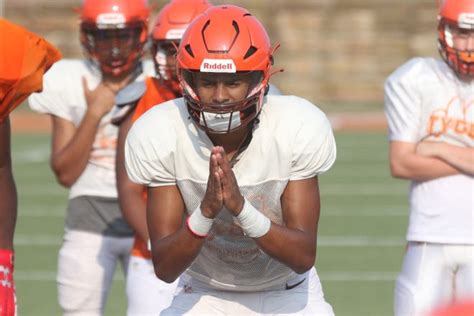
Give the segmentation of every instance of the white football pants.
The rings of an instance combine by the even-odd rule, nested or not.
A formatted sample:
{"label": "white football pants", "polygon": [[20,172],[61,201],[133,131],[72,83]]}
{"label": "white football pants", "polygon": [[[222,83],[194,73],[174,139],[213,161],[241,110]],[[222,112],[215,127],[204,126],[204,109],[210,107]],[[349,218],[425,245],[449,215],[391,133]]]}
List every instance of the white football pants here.
{"label": "white football pants", "polygon": [[453,300],[460,300],[474,297],[474,245],[455,245],[413,242],[409,242],[405,256],[401,272],[398,277],[395,288],[394,312],[396,316],[413,316],[424,315],[437,307],[448,304]]}
{"label": "white football pants", "polygon": [[[249,292],[222,291],[209,288],[209,286],[185,275],[182,276],[178,288],[178,292],[173,301],[171,307],[162,312],[160,315],[165,316],[185,315],[208,316],[233,315],[237,316],[264,315],[283,315],[334,316],[332,307],[325,301],[320,281],[314,268],[311,270],[293,279],[282,285],[281,289],[277,289],[269,291]],[[284,289],[287,285],[291,289]]]}
{"label": "white football pants", "polygon": [[126,289],[128,302],[127,316],[144,316],[159,315],[162,310],[170,306],[177,288],[179,279],[170,284],[160,280],[155,276],[152,260],[134,256],[131,256],[128,268]]}
{"label": "white football pants", "polygon": [[58,273],[57,278],[59,303],[65,316],[89,316],[102,315],[107,298],[112,282],[117,262],[121,264],[124,272],[126,272],[130,253],[133,242],[133,238],[128,238],[108,237],[98,234],[80,231],[67,230],[64,236],[64,240],[59,253],[58,262]]}

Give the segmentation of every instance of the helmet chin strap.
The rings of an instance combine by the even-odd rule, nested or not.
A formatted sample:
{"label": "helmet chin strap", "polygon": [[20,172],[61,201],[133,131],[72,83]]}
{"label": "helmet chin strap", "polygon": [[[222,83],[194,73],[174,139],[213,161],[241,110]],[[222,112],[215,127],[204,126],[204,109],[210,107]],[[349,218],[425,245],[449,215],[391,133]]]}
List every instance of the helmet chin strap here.
{"label": "helmet chin strap", "polygon": [[205,125],[210,131],[215,132],[222,133],[235,128],[241,126],[240,111],[228,113],[214,113],[202,111],[201,114],[200,121],[201,125]]}

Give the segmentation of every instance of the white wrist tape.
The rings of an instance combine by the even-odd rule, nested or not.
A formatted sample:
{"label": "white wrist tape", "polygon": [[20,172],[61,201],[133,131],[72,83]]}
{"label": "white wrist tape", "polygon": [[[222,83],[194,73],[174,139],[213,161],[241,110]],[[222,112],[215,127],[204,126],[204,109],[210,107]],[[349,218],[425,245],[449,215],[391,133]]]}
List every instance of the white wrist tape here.
{"label": "white wrist tape", "polygon": [[237,218],[240,223],[242,229],[246,235],[252,238],[258,238],[266,234],[270,230],[271,224],[271,220],[255,208],[252,205],[247,199],[245,199],[243,208]]}
{"label": "white wrist tape", "polygon": [[207,235],[211,228],[213,223],[213,219],[209,218],[206,217],[202,214],[200,204],[193,213],[188,217],[187,222],[188,229],[195,235],[199,237],[203,238],[207,237]]}

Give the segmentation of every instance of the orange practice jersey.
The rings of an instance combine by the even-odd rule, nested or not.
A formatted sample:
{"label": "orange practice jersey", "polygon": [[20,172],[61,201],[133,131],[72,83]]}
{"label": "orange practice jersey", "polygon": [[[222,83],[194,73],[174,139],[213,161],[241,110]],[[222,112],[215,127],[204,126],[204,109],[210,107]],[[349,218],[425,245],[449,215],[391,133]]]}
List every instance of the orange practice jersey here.
{"label": "orange practice jersey", "polygon": [[[151,108],[164,102],[173,99],[177,97],[173,92],[162,85],[159,84],[158,80],[150,77],[145,80],[146,86],[146,91],[138,103],[132,117],[132,121],[135,122],[140,116]],[[146,241],[144,241],[136,235],[134,243],[132,250],[132,255],[149,259],[151,258],[151,254],[148,250]],[[143,192],[144,199],[146,199],[146,191]]]}
{"label": "orange practice jersey", "polygon": [[42,78],[44,74],[53,64],[61,58],[60,52],[52,45],[37,35],[4,19],[0,19],[0,122],[2,122],[14,108],[18,106],[27,96],[33,92],[38,92],[42,90]]}

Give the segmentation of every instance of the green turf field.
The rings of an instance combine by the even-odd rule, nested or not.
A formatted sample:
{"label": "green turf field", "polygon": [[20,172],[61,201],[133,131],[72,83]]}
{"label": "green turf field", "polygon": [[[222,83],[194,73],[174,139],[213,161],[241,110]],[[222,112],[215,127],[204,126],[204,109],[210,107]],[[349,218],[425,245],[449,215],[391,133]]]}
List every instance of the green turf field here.
{"label": "green turf field", "polygon": [[[323,284],[326,298],[332,305],[337,315],[358,316],[379,315],[392,315],[392,296],[394,281],[400,267],[404,248],[404,237],[407,220],[407,181],[391,180],[388,169],[386,136],[382,134],[348,133],[337,133],[338,159],[332,170],[320,178],[322,202],[322,215],[319,226],[318,250],[316,265]],[[55,279],[57,254],[61,241],[67,192],[56,183],[48,165],[50,145],[48,135],[13,135],[13,153],[15,173],[19,195],[19,215],[15,237],[16,255],[16,269],[15,274],[19,304],[19,314],[23,316],[61,315],[57,304]],[[124,282],[121,271],[117,271],[113,289],[106,308],[106,315],[125,315],[126,305]]]}

